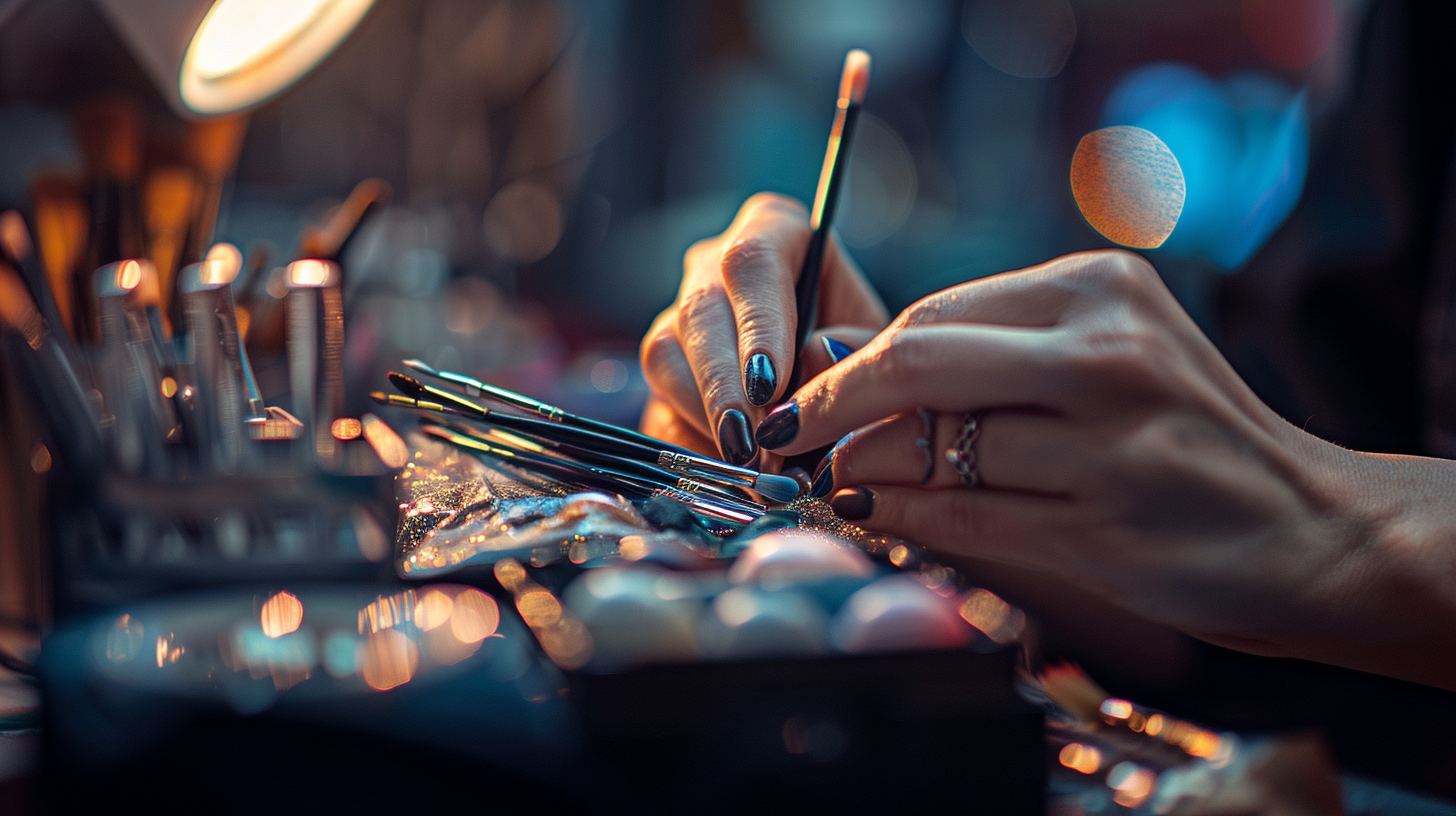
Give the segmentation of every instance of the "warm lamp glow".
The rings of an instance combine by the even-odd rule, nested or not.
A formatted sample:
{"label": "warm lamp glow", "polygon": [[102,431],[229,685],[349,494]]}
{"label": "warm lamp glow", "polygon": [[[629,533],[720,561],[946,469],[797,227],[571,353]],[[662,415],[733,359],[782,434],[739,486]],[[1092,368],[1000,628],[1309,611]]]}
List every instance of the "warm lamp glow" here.
{"label": "warm lamp glow", "polygon": [[231,76],[274,55],[312,26],[334,0],[219,0],[205,18],[194,39],[195,66],[199,77],[211,80]]}
{"label": "warm lamp glow", "polygon": [[275,639],[297,630],[301,624],[304,610],[301,601],[292,593],[284,591],[271,597],[263,605],[260,611],[260,621],[264,634]]}
{"label": "warm lamp glow", "polygon": [[286,88],[328,55],[356,27],[374,0],[217,0],[198,26],[182,60],[178,81],[181,100],[194,112],[208,114],[235,111],[258,103]]}
{"label": "warm lamp glow", "polygon": [[320,286],[327,285],[332,277],[332,266],[329,262],[313,259],[302,259],[291,263],[288,267],[289,279],[294,286]]}
{"label": "warm lamp glow", "polygon": [[116,281],[119,288],[126,291],[134,290],[140,284],[142,276],[142,268],[139,262],[134,260],[127,260],[118,265],[116,272]]}
{"label": "warm lamp glow", "polygon": [[214,286],[232,283],[240,272],[242,264],[242,255],[236,246],[225,242],[214,244],[203,260],[200,275],[203,283]]}

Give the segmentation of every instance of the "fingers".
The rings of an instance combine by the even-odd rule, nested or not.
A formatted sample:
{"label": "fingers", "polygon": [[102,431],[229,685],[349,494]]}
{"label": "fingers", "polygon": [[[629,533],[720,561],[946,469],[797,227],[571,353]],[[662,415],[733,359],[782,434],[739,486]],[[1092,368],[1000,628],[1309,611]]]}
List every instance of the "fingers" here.
{"label": "fingers", "polygon": [[670,308],[658,316],[644,337],[640,351],[643,373],[655,400],[664,401],[679,419],[690,424],[696,433],[705,437],[710,435],[710,428],[694,374],[676,334],[677,317],[675,308]]}
{"label": "fingers", "polygon": [[956,413],[999,406],[1055,409],[1061,402],[1078,399],[1081,388],[1059,370],[1059,352],[1051,332],[980,325],[939,324],[883,332],[869,345],[810,381],[788,401],[766,416],[757,429],[757,443],[784,455],[797,454],[837,440],[855,428],[917,407]]}
{"label": "fingers", "polygon": [[913,487],[878,485],[847,488],[836,492],[830,500],[831,507],[843,518],[870,530],[922,544],[934,550],[1038,568],[1054,559],[1056,542],[1064,541],[1076,522],[1075,509],[1069,500],[993,490],[967,490],[958,487],[935,490]]}
{"label": "fingers", "polygon": [[797,362],[799,381],[808,381],[833,365],[847,358],[856,350],[866,345],[875,338],[877,331],[872,329],[837,325],[830,328],[819,330],[812,334],[805,346],[799,353]]}
{"label": "fingers", "polygon": [[729,300],[737,330],[737,343],[721,347],[726,353],[736,349],[736,360],[742,360],[743,389],[750,404],[760,407],[777,399],[785,389],[793,360],[796,317],[794,285],[811,234],[803,205],[782,196],[761,194],[748,199],[728,233],[731,237],[719,258],[721,282]]}
{"label": "fingers", "polygon": [[1108,292],[1135,289],[1157,277],[1147,262],[1130,253],[1101,251],[1064,256],[1037,266],[978,279],[928,295],[905,309],[896,319],[896,326],[914,326],[947,322],[977,323],[1025,327],[1050,327],[1058,324],[1082,302],[1100,304]]}
{"label": "fingers", "polygon": [[[930,488],[960,487],[960,475],[947,459],[946,450],[955,446],[963,428],[964,413],[932,413],[929,434],[920,412],[909,411],[853,432],[838,442],[826,461],[828,475],[815,483],[817,495],[827,495],[832,489],[864,484],[899,485],[923,485]],[[978,418],[980,430],[975,442],[976,471],[984,488],[1022,491],[1061,496],[1071,495],[1087,470],[1088,447],[1065,419],[1021,410],[990,411]]]}
{"label": "fingers", "polygon": [[644,409],[639,427],[641,432],[668,443],[678,445],[709,456],[716,456],[716,446],[711,439],[699,432],[694,425],[686,420],[668,403],[654,396],[650,397]]}

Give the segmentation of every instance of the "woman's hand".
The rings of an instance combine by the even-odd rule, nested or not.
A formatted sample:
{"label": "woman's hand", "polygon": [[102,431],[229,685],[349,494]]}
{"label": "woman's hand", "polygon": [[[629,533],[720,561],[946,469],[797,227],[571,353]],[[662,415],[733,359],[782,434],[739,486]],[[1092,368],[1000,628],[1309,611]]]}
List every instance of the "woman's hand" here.
{"label": "woman's hand", "polygon": [[[747,200],[724,233],[697,243],[685,254],[683,279],[676,301],[656,319],[641,344],[642,369],[654,393],[641,422],[643,432],[706,453],[719,453],[732,464],[745,464],[758,454],[751,430],[768,406],[781,399],[794,372],[796,319],[794,289],[810,237],[806,210],[799,202],[774,194],[758,194]],[[831,239],[826,250],[820,304],[821,325],[834,327],[811,339],[800,361],[808,377],[834,361],[821,336],[855,347],[871,338],[889,320],[884,307],[851,259]]]}
{"label": "woman's hand", "polygon": [[[868,344],[810,381],[759,425],[756,439],[764,448],[791,455],[840,439],[815,485],[838,511],[869,528],[952,553],[987,558],[1055,574],[1133,611],[1217,643],[1255,652],[1311,658],[1456,687],[1456,663],[1450,657],[1456,620],[1456,482],[1453,463],[1358,454],[1321,441],[1288,424],[1256,398],[1172,297],[1149,264],[1127,252],[1094,252],[953,287],[917,302]],[[972,490],[946,456],[964,430],[967,415],[977,420]],[[930,445],[920,407],[933,411]]]}

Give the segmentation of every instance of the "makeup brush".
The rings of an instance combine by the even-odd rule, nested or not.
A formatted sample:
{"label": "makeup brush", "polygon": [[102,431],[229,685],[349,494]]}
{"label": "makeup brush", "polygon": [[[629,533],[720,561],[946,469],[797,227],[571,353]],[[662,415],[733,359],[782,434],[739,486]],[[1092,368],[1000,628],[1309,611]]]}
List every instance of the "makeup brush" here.
{"label": "makeup brush", "polygon": [[[656,455],[650,461],[666,469],[689,474],[706,474],[751,488],[775,501],[788,502],[797,495],[800,486],[792,478],[775,474],[765,474],[698,455],[684,448],[611,424],[571,414],[557,407],[458,373],[438,370],[419,360],[412,359],[402,362],[408,367],[461,387],[471,396],[482,396],[537,415],[553,423],[592,432],[654,451]],[[392,383],[396,375],[390,374]]]}
{"label": "makeup brush", "polygon": [[88,250],[82,271],[89,286],[90,271],[109,263],[144,256],[144,249],[138,214],[138,187],[141,172],[142,138],[141,112],[136,102],[127,97],[97,97],[83,102],[73,110],[72,124],[84,162],[89,189],[90,223]]}
{"label": "makeup brush", "polygon": [[847,54],[841,77],[836,112],[810,218],[812,233],[795,291],[797,318],[795,350],[802,349],[813,330],[816,321],[824,254],[839,196],[852,138],[870,77],[870,58],[867,52],[855,48]]}
{"label": "makeup brush", "polygon": [[181,263],[197,262],[214,241],[214,233],[221,206],[223,190],[237,163],[248,120],[244,113],[211,117],[189,124],[185,140],[185,152],[197,172],[200,187],[192,213],[186,246]]}
{"label": "makeup brush", "polygon": [[658,496],[667,496],[685,505],[694,512],[717,520],[746,525],[758,518],[762,511],[739,507],[712,498],[686,492],[601,468],[565,464],[547,457],[469,436],[439,426],[427,425],[421,429],[426,433],[459,446],[489,454],[526,469],[549,475],[559,481],[581,487],[615,493],[634,499],[643,500]]}
{"label": "makeup brush", "polygon": [[148,255],[157,269],[164,315],[171,315],[176,288],[175,281],[187,240],[187,233],[198,194],[198,183],[195,173],[188,167],[177,165],[157,167],[148,173],[143,188],[142,202],[148,242]]}
{"label": "makeup brush", "polygon": [[388,376],[392,384],[407,396],[435,401],[475,419],[631,459],[656,464],[666,469],[749,487],[773,501],[787,502],[797,495],[800,486],[793,479],[775,474],[762,474],[689,453],[678,453],[676,447],[647,437],[648,442],[637,442],[638,434],[591,420],[591,425],[607,427],[608,433],[590,427],[506,414],[488,409],[454,393],[426,385],[411,377],[392,371]]}
{"label": "makeup brush", "polygon": [[446,427],[468,435],[486,439],[579,463],[608,469],[653,482],[660,487],[671,487],[687,493],[700,493],[763,513],[767,508],[753,500],[740,488],[695,479],[639,461],[621,457],[543,437],[528,437],[493,427],[482,433],[461,422]]}
{"label": "makeup brush", "polygon": [[77,341],[86,342],[94,339],[97,330],[91,323],[95,310],[84,306],[92,297],[89,281],[83,287],[77,285],[80,262],[86,248],[89,217],[86,207],[82,184],[75,178],[55,172],[41,171],[33,176],[29,186],[38,255],[64,329]]}
{"label": "makeup brush", "polygon": [[306,228],[300,239],[299,257],[338,261],[371,212],[388,204],[392,197],[392,188],[385,180],[371,177],[358,183],[344,202],[336,208],[325,224]]}
{"label": "makeup brush", "polygon": [[36,254],[30,231],[23,216],[15,209],[0,213],[0,260],[7,262],[18,271],[36,307],[50,329],[61,332],[57,337],[69,352],[72,350],[52,292]]}
{"label": "makeup brush", "polygon": [[82,472],[93,464],[101,449],[99,424],[88,393],[77,375],[75,366],[66,348],[59,343],[30,297],[17,271],[7,264],[0,262],[0,322],[19,334],[33,353],[17,361],[28,380],[57,449],[68,464]]}

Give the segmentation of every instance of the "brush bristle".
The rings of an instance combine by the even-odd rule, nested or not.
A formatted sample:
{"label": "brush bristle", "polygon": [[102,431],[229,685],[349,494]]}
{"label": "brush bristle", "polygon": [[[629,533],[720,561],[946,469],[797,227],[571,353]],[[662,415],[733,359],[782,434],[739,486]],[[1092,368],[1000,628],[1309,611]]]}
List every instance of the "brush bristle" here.
{"label": "brush bristle", "polygon": [[847,99],[849,103],[857,105],[862,103],[867,89],[870,75],[870,55],[862,49],[853,49],[847,54],[842,74],[839,95],[841,99]]}
{"label": "brush bristle", "polygon": [[754,479],[754,489],[765,497],[780,503],[787,503],[796,497],[801,489],[799,483],[791,477],[775,474],[761,474]]}
{"label": "brush bristle", "polygon": [[432,376],[438,373],[433,367],[421,360],[415,359],[402,360],[403,365],[423,372]]}
{"label": "brush bristle", "polygon": [[398,389],[409,396],[418,397],[425,393],[424,386],[417,380],[404,374],[397,372],[389,372],[387,376],[391,383]]}

